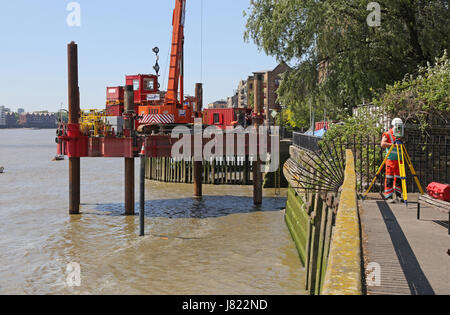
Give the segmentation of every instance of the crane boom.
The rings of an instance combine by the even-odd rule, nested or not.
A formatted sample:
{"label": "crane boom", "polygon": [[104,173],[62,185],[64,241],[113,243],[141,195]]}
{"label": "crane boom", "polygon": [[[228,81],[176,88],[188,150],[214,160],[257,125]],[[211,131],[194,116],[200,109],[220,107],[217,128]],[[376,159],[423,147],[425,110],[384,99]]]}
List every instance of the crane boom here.
{"label": "crane boom", "polygon": [[[183,78],[183,57],[184,35],[184,29],[186,6],[186,0],[176,0],[172,23],[173,27],[172,37],[172,41],[169,76],[168,89],[165,100],[165,105],[181,105],[183,102]],[[180,88],[180,98],[179,100],[178,91],[179,86]]]}
{"label": "crane boom", "polygon": [[[186,8],[186,0],[175,0],[175,7],[173,11],[172,22],[172,43],[171,47],[169,76],[167,92],[160,92],[158,86],[158,76],[146,75],[127,76],[127,85],[133,85],[135,88],[135,101],[140,118],[139,125],[140,130],[144,132],[153,132],[161,126],[179,125],[192,123],[195,115],[199,116],[199,114],[192,112],[197,100],[193,97],[184,97],[184,72],[183,68],[184,32]],[[160,98],[161,94],[165,94],[164,99]]]}

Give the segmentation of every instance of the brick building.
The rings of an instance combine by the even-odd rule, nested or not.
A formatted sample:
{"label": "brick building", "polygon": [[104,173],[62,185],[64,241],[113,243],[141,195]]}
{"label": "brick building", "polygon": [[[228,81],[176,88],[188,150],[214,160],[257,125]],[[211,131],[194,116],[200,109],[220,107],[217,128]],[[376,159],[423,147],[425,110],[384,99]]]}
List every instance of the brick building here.
{"label": "brick building", "polygon": [[[263,74],[263,85],[264,105],[264,109],[266,116],[266,122],[270,125],[274,125],[274,119],[272,115],[271,115],[273,110],[280,111],[280,105],[277,101],[278,96],[277,91],[280,85],[281,79],[281,75],[290,69],[289,66],[284,63],[280,63],[275,69],[271,70],[255,72],[255,74]],[[251,90],[253,91],[253,87]]]}
{"label": "brick building", "polygon": [[[271,115],[273,110],[280,111],[280,105],[277,101],[277,91],[280,85],[281,75],[290,69],[285,63],[282,63],[272,70],[269,70],[254,72],[254,74],[263,74],[263,81],[264,109],[266,116],[266,122],[272,126],[274,123],[274,117]],[[247,80],[241,80],[238,85],[237,93],[238,99],[238,108],[254,108],[254,75],[248,77]]]}
{"label": "brick building", "polygon": [[56,124],[57,118],[55,114],[43,113],[25,113],[19,116],[19,125],[23,127],[34,128],[56,128]]}
{"label": "brick building", "polygon": [[5,127],[8,128],[14,128],[18,127],[18,122],[17,117],[15,113],[14,113],[9,112],[5,114]]}
{"label": "brick building", "polygon": [[6,113],[5,108],[4,106],[0,106],[0,126],[5,126],[6,124],[5,119],[5,115]]}

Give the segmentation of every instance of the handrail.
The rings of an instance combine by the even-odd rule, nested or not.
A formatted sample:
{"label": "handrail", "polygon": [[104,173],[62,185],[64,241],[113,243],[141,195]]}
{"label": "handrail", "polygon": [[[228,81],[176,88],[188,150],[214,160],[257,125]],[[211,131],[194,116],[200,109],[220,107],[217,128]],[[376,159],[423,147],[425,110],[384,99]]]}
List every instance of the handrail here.
{"label": "handrail", "polygon": [[311,151],[318,151],[319,149],[319,143],[322,139],[317,137],[303,134],[302,133],[294,132],[293,135],[293,144],[298,147]]}

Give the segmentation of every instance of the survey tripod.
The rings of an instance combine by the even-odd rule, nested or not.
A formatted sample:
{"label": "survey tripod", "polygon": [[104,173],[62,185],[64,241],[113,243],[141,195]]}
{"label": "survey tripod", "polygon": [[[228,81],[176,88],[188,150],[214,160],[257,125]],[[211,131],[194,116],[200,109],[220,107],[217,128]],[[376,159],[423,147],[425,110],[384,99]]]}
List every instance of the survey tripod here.
{"label": "survey tripod", "polygon": [[364,200],[372,189],[377,179],[381,173],[391,154],[394,148],[397,148],[398,159],[400,174],[400,178],[402,182],[402,188],[403,198],[406,205],[408,204],[408,198],[407,187],[406,178],[407,180],[405,162],[408,164],[410,170],[418,187],[421,194],[425,194],[421,185],[416,172],[412,163],[409,155],[404,144],[401,140],[396,140],[392,145],[389,150],[384,161],[383,162],[378,171],[370,186],[366,192],[363,196]]}

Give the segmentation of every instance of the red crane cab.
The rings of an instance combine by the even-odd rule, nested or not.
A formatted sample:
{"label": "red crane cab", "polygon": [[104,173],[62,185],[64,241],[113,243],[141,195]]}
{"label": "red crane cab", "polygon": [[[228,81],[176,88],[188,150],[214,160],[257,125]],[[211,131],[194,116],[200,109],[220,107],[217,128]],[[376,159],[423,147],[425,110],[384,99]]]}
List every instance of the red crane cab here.
{"label": "red crane cab", "polygon": [[142,117],[139,123],[143,125],[179,124],[192,124],[194,120],[194,108],[196,99],[192,97],[186,97],[186,98],[182,105],[167,104],[164,100],[163,94],[160,99],[159,101],[152,101],[151,104],[142,104],[138,106],[137,114]]}
{"label": "red crane cab", "polygon": [[159,92],[158,81],[158,77],[155,75],[147,75],[140,74],[136,75],[126,75],[126,85],[133,86],[135,103],[140,105],[144,105],[146,104],[151,105],[160,101],[161,100],[161,96]]}
{"label": "red crane cab", "polygon": [[142,124],[152,125],[171,124],[188,124],[193,122],[193,107],[195,103],[195,99],[191,97],[186,98],[182,105],[167,104],[165,99],[166,93],[159,91],[158,77],[155,75],[130,75],[126,76],[126,85],[133,86],[136,108],[135,110],[138,115],[142,117],[139,123]]}

